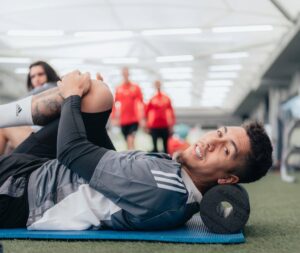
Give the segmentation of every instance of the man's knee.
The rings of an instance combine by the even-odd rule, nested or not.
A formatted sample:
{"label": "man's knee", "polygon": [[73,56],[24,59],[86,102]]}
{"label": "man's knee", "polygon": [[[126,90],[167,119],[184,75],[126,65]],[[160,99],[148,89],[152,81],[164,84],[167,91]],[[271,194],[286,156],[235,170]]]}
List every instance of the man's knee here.
{"label": "man's knee", "polygon": [[106,111],[111,109],[113,105],[113,96],[108,86],[101,81],[96,80],[92,80],[92,84],[89,92],[84,97],[82,100],[82,111],[85,112],[94,113],[99,112]]}

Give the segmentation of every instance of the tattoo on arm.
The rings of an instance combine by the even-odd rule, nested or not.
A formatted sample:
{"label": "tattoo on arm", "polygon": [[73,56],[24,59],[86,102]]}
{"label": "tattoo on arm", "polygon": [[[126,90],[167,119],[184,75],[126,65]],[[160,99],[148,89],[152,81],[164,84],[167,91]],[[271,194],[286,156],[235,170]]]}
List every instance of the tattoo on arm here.
{"label": "tattoo on arm", "polygon": [[33,123],[37,125],[45,125],[47,124],[56,118],[60,115],[61,108],[62,102],[63,104],[64,99],[60,93],[58,88],[55,88],[48,90],[37,95],[33,97],[32,104],[32,113]]}

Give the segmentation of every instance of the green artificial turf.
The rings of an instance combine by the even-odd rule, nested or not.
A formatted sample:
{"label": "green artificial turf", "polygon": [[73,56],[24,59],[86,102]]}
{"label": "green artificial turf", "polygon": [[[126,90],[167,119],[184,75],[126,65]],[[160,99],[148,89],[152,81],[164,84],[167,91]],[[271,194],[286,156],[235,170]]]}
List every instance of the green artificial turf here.
{"label": "green artificial turf", "polygon": [[179,252],[177,253],[198,252],[218,252],[243,253],[245,252],[258,253],[262,252],[267,253],[285,252],[296,253],[300,252],[300,175],[297,175],[298,179],[298,183],[290,184],[281,181],[278,174],[271,173],[259,182],[252,184],[246,186],[250,196],[251,206],[251,216],[245,229],[246,243],[242,244],[223,245],[191,244],[158,243],[148,242],[126,242],[104,241],[77,242],[55,241],[6,240],[2,242],[4,247],[4,252],[41,253],[48,253],[68,252],[73,253],[82,252],[86,253],[95,252],[130,252],[134,253]]}

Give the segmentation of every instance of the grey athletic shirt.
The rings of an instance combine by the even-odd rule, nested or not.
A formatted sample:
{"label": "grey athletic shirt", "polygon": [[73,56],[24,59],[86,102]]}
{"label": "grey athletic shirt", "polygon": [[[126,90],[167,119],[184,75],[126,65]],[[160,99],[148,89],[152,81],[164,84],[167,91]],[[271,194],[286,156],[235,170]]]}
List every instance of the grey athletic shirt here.
{"label": "grey athletic shirt", "polygon": [[79,230],[93,228],[125,230],[157,230],[174,228],[183,224],[199,211],[199,206],[202,196],[186,172],[180,168],[180,164],[172,160],[166,154],[153,154],[139,151],[119,152],[110,150],[106,152],[99,162],[89,183],[84,180],[55,160],[50,161],[31,174],[28,188],[30,213],[27,225],[29,229],[72,229]]}

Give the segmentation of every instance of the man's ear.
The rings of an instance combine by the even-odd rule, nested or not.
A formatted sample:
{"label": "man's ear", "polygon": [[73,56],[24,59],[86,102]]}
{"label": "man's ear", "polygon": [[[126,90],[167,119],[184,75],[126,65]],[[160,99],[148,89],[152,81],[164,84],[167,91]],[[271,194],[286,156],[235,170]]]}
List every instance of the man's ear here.
{"label": "man's ear", "polygon": [[229,177],[218,179],[218,184],[235,184],[239,182],[239,177],[235,175],[231,174],[229,175],[227,176]]}

